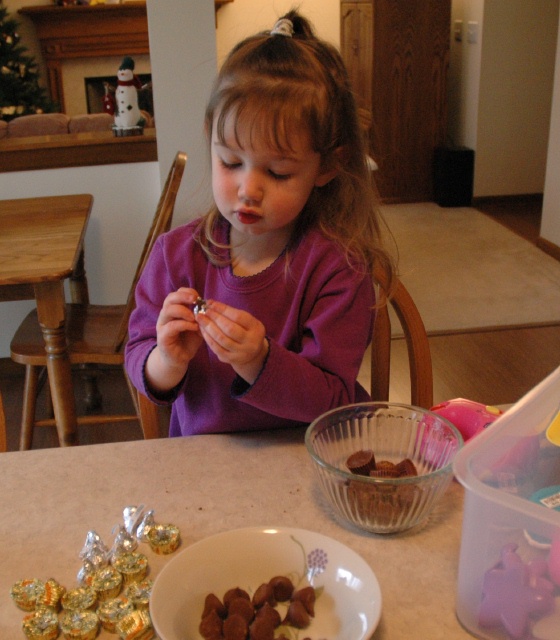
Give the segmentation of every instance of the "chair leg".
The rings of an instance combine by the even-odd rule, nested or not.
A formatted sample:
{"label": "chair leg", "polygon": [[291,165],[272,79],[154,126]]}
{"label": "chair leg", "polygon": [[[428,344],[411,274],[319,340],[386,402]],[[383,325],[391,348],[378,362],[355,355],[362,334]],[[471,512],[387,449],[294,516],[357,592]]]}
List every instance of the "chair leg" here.
{"label": "chair leg", "polygon": [[144,437],[144,439],[152,439],[159,438],[158,407],[141,393],[137,393],[138,404],[139,408],[140,422]]}
{"label": "chair leg", "polygon": [[28,450],[31,448],[34,428],[36,407],[36,401],[38,389],[39,372],[40,368],[30,365],[26,365],[22,417],[20,439],[20,450]]}
{"label": "chair leg", "polygon": [[131,382],[126,370],[123,365],[123,371],[129,390],[139,421],[145,439],[152,439],[159,438],[159,414],[158,407],[137,390]]}

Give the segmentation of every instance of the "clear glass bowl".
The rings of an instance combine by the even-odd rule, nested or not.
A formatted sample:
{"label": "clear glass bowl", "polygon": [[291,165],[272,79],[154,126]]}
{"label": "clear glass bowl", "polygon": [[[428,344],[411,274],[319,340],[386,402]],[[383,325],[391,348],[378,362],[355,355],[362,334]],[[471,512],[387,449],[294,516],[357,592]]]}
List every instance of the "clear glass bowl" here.
{"label": "clear glass bowl", "polygon": [[[404,531],[424,521],[447,488],[452,478],[452,461],[464,443],[461,434],[449,421],[432,412],[416,407],[393,403],[373,402],[350,405],[329,411],[316,419],[308,428],[305,435],[305,443],[324,493],[338,516],[361,529],[380,534]],[[348,468],[347,459],[357,451],[374,451],[376,477],[352,473]],[[385,472],[380,470],[397,464],[399,469],[410,464],[398,465],[408,459],[413,463],[417,474],[395,477],[377,477]]]}

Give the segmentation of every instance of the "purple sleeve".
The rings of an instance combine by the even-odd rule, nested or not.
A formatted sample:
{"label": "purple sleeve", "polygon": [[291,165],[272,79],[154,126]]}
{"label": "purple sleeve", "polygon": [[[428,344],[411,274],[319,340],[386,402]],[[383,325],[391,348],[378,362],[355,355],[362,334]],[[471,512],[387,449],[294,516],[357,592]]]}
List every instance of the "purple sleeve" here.
{"label": "purple sleeve", "polygon": [[[371,277],[357,277],[356,273],[347,268],[339,270],[326,281],[304,326],[304,335],[301,348],[297,353],[280,345],[273,339],[269,339],[270,351],[264,367],[255,383],[245,388],[238,398],[243,402],[268,413],[287,419],[308,423],[324,412],[339,406],[367,399],[356,380],[365,351],[371,339],[374,301],[374,292]],[[356,397],[358,388],[362,393]]]}
{"label": "purple sleeve", "polygon": [[150,352],[156,345],[157,340],[156,331],[156,323],[166,295],[175,289],[166,267],[162,246],[162,238],[159,238],[152,250],[149,260],[136,288],[136,307],[131,315],[129,323],[129,337],[125,350],[125,367],[132,384],[155,402],[161,402],[152,396],[146,386],[144,375],[144,366]]}

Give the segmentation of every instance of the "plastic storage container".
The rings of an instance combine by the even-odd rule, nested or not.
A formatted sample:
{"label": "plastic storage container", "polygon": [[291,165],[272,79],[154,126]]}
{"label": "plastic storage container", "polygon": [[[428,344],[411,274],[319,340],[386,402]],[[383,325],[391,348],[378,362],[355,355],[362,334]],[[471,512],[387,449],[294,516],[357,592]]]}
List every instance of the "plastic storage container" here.
{"label": "plastic storage container", "polygon": [[462,625],[475,636],[486,639],[555,640],[560,639],[560,447],[551,444],[546,437],[546,427],[560,407],[560,368],[558,368],[510,409],[485,431],[474,438],[458,453],[454,463],[455,476],[465,488],[463,527],[458,577],[457,615]]}

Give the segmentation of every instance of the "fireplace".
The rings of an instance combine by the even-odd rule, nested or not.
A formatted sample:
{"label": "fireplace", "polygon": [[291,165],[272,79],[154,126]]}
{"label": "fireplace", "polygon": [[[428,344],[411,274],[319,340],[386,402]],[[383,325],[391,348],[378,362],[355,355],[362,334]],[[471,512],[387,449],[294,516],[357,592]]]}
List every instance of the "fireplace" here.
{"label": "fireplace", "polygon": [[146,6],[145,2],[128,2],[124,4],[100,4],[92,6],[62,6],[48,5],[33,7],[23,7],[18,11],[32,20],[35,25],[42,52],[47,68],[47,81],[51,98],[54,102],[58,103],[62,112],[67,112],[65,96],[66,87],[63,78],[63,66],[79,63],[97,62],[101,59],[114,58],[117,62],[112,64],[111,71],[115,74],[123,55],[130,55],[134,58],[149,55],[149,44]]}
{"label": "fireplace", "polygon": [[[114,94],[117,83],[117,79],[116,75],[107,75],[109,76],[88,77],[84,78],[85,91],[87,108],[87,113],[100,113],[104,111],[103,106],[103,100],[105,93],[106,84],[110,92]],[[154,118],[153,100],[151,86],[151,74],[136,74],[142,84],[142,88],[138,91],[138,101],[140,109],[148,112]]]}

